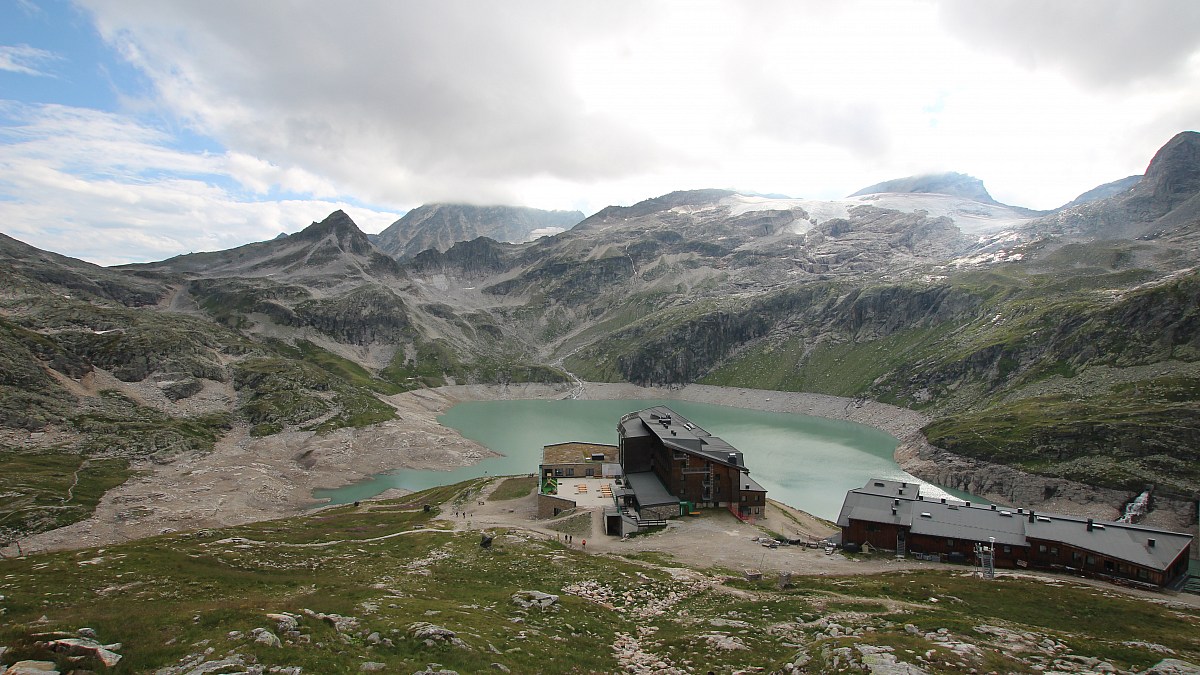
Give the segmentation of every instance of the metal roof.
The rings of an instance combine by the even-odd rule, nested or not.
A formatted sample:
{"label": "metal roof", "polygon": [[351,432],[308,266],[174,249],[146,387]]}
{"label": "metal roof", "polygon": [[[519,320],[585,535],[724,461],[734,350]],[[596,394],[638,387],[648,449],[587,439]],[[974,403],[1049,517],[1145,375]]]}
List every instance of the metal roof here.
{"label": "metal roof", "polygon": [[1059,542],[1080,549],[1091,551],[1153,569],[1162,570],[1168,569],[1193,539],[1190,535],[1123,523],[1107,521],[1095,521],[1092,530],[1088,532],[1087,519],[1054,514],[1036,514],[1033,523],[1025,523],[1026,536],[1033,539]]}
{"label": "metal roof", "polygon": [[650,471],[625,474],[626,485],[634,492],[640,508],[679,503],[679,499],[669,493],[657,475]]}
{"label": "metal roof", "polygon": [[766,492],[767,490],[751,478],[747,472],[743,471],[739,478],[742,491],[747,491]]}
{"label": "metal roof", "polygon": [[[657,436],[665,447],[699,456],[707,460],[744,469],[745,465],[742,453],[721,438],[712,435],[666,406],[656,406],[624,416],[619,425],[626,437],[643,436],[648,432]],[[642,429],[637,429],[638,424],[632,423],[635,419],[640,421]]]}
{"label": "metal roof", "polygon": [[908,527],[913,534],[960,539],[985,543],[991,538],[1001,545],[1027,546],[1029,538],[1067,545],[1156,570],[1166,570],[1192,542],[1191,535],[1124,523],[1094,520],[1092,530],[1088,532],[1087,519],[1048,513],[1032,513],[1027,510],[988,505],[975,505],[954,500],[925,500],[920,496],[918,484],[878,479],[872,479],[862,488],[848,491],[837,520],[839,527],[847,527],[852,519]]}

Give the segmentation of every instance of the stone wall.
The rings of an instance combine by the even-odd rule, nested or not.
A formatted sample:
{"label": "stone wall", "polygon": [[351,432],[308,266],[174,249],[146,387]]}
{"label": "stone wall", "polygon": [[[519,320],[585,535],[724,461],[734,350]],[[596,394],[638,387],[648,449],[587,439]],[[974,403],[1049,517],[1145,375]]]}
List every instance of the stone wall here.
{"label": "stone wall", "polygon": [[538,518],[542,519],[554,517],[564,511],[576,508],[577,505],[575,501],[550,495],[538,494]]}

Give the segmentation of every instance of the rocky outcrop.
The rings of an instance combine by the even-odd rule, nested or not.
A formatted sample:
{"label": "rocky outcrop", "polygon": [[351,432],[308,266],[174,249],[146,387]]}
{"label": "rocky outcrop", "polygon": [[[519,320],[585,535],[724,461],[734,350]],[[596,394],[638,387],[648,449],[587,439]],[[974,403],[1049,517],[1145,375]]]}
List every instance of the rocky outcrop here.
{"label": "rocky outcrop", "polygon": [[[986,462],[952,453],[933,446],[919,432],[902,439],[894,454],[894,458],[902,469],[917,477],[935,484],[976,495],[998,503],[1022,507],[1045,508],[1071,515],[1090,516],[1106,520],[1115,520],[1123,514],[1125,505],[1137,497],[1138,493],[1102,488],[1064,479],[1031,474],[1009,466]],[[1194,502],[1158,498],[1148,523],[1168,529],[1195,532],[1196,518]]]}

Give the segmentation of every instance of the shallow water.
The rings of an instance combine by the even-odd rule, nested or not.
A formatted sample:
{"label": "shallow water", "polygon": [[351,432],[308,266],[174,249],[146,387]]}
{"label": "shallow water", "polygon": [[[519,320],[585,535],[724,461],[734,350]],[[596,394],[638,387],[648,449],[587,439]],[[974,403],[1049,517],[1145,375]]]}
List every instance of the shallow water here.
{"label": "shallow water", "polygon": [[[901,470],[891,457],[898,441],[886,432],[855,423],[803,415],[777,413],[682,401],[626,400],[507,400],[466,402],[454,406],[438,421],[504,456],[452,471],[398,470],[338,489],[314,491],[314,496],[338,504],[371,497],[393,487],[416,491],[487,475],[529,474],[537,471],[543,445],[571,441],[617,444],[616,422],[623,414],[655,405],[666,405],[713,435],[721,437],[742,452],[751,476],[768,490],[769,497],[829,520],[835,520],[847,490],[863,486],[872,477],[925,483]],[[931,487],[922,491],[939,497],[947,493]],[[948,492],[956,497],[980,500],[961,493]]]}

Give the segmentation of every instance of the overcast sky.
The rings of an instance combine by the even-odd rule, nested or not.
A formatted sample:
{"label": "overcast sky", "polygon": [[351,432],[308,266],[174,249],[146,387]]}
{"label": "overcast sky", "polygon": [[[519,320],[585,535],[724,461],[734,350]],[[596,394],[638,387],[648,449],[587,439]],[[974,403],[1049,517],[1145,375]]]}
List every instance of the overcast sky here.
{"label": "overcast sky", "polygon": [[0,4],[0,231],[39,247],[103,264],[156,260],[191,251],[216,250],[293,232],[341,207],[367,232],[377,232],[420,203],[451,201],[593,211],[682,189],[727,188],[812,198],[839,198],[881,180],[934,171],[959,171],[981,178],[996,200],[1022,206],[1051,209],[1100,184],[1143,171],[1152,154],[1178,131],[1200,128],[1200,3],[1195,0],[917,1],[602,2],[445,0],[316,1],[10,0]]}

